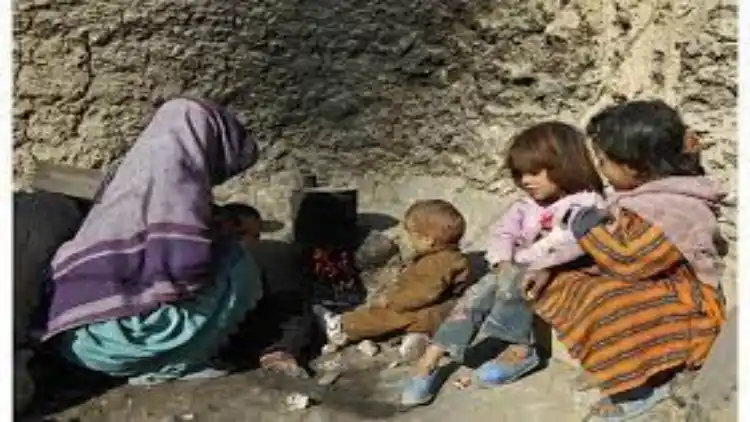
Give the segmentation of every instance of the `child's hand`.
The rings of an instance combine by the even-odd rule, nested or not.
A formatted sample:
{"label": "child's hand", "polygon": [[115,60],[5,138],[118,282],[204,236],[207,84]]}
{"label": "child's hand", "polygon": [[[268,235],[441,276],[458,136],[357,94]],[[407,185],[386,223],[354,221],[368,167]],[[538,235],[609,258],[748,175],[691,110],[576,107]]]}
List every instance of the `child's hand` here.
{"label": "child's hand", "polygon": [[550,280],[550,275],[549,271],[542,270],[538,271],[532,271],[525,276],[522,281],[522,291],[524,292],[528,299],[534,300],[538,298],[543,290],[548,284]]}
{"label": "child's hand", "polygon": [[503,261],[496,264],[495,264],[491,267],[491,271],[495,274],[500,274],[507,271],[508,269],[511,265],[511,263],[507,261]]}
{"label": "child's hand", "polygon": [[569,225],[572,232],[576,239],[579,239],[586,235],[591,229],[603,223],[613,220],[613,216],[609,211],[600,209],[595,207],[585,207],[570,217]]}

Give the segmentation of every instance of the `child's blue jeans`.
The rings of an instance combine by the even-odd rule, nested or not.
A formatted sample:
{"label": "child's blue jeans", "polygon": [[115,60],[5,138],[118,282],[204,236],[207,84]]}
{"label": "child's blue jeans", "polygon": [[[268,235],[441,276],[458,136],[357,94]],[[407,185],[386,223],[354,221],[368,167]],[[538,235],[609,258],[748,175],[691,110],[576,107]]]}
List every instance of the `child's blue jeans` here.
{"label": "child's blue jeans", "polygon": [[466,351],[477,334],[482,338],[494,338],[512,344],[533,345],[533,311],[524,298],[521,286],[521,279],[526,271],[520,267],[514,266],[500,274],[489,273],[468,289],[458,302],[449,316],[442,324],[434,336],[433,343],[444,348],[454,361],[463,363]]}

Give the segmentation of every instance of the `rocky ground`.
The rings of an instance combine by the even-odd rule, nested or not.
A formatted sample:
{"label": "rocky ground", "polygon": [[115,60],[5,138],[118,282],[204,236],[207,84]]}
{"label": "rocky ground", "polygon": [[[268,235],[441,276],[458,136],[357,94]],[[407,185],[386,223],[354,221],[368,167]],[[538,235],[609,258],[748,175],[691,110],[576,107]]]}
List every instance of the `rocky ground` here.
{"label": "rocky ground", "polygon": [[[736,197],[737,3],[733,0],[616,0],[605,2],[590,0],[423,0],[408,2],[397,0],[280,0],[230,1],[118,0],[106,2],[25,0],[14,2],[15,68],[14,166],[18,187],[24,186],[38,159],[64,162],[92,168],[107,168],[125,151],[157,101],[173,94],[186,93],[212,97],[237,109],[263,147],[263,160],[253,169],[216,190],[218,199],[246,200],[258,205],[267,217],[288,222],[290,190],[298,183],[300,170],[315,171],[331,185],[357,185],[363,211],[399,217],[411,200],[436,195],[454,200],[468,216],[467,250],[482,250],[485,225],[502,210],[511,188],[499,164],[505,141],[522,126],[551,117],[580,124],[602,105],[628,98],[659,97],[681,108],[688,123],[702,134],[707,147],[704,158],[711,174],[731,192],[724,210],[723,231],[734,246]],[[253,374],[238,374],[220,382],[160,388],[149,392],[118,389],[61,413],[61,420],[148,420],[192,414],[195,420],[243,420],[255,417],[322,420],[373,418],[393,410],[369,398],[394,392],[386,378],[397,376],[398,368],[377,373],[385,379],[373,385],[373,375],[351,375],[351,384],[342,381],[321,405],[302,412],[281,412],[284,393],[266,388],[265,380]],[[577,420],[581,415],[571,403],[564,366],[555,365],[512,387],[461,394],[448,389],[432,407],[392,418],[405,420],[440,419],[463,420],[468,415],[506,419]],[[735,252],[732,246],[724,279],[730,306],[735,304]]]}
{"label": "rocky ground", "polygon": [[[359,347],[350,346],[339,352],[325,353],[310,364],[314,377],[309,380],[292,379],[258,370],[240,371],[222,379],[175,383],[152,387],[127,386],[68,366],[49,356],[37,356],[32,366],[36,382],[37,395],[23,421],[92,422],[104,421],[161,422],[202,421],[324,421],[390,420],[407,422],[437,419],[449,421],[480,420],[506,420],[578,422],[584,418],[596,394],[573,392],[577,371],[554,344],[542,343],[553,356],[544,368],[511,385],[493,388],[476,385],[460,392],[451,382],[457,376],[470,374],[471,368],[483,361],[482,354],[475,355],[463,369],[447,363],[444,386],[434,403],[427,407],[407,410],[397,406],[400,388],[409,371],[409,363],[403,361],[398,350],[399,338],[378,344],[370,354]],[[694,399],[692,385],[675,381],[675,395],[636,421],[673,422],[681,421],[696,422],[730,421],[736,419],[736,391],[728,384],[736,369],[726,363],[736,359],[736,332],[731,341],[720,340],[721,347],[705,367],[711,374],[699,383],[701,390],[713,390],[711,397]],[[388,263],[370,269],[362,275],[371,297],[391,281],[401,262],[397,254]],[[310,400],[308,407],[296,409],[288,404],[289,396],[300,393]],[[363,221],[392,221],[375,214],[363,214]],[[385,233],[392,235],[399,229],[382,227]],[[383,241],[383,235],[371,232],[373,236]],[[323,380],[334,374],[332,381],[323,384]]]}
{"label": "rocky ground", "polygon": [[[477,386],[461,392],[448,383],[432,405],[407,411],[397,406],[398,387],[408,370],[408,366],[392,367],[391,363],[397,360],[397,351],[387,346],[375,357],[368,357],[352,347],[343,354],[343,373],[332,386],[320,387],[316,380],[306,381],[291,380],[257,371],[237,374],[221,380],[187,382],[150,388],[120,387],[91,397],[90,390],[79,382],[77,388],[68,386],[65,393],[48,396],[43,406],[49,411],[45,420],[62,422],[127,421],[137,422],[222,421],[346,421],[379,420],[410,421],[441,420],[450,421],[483,420],[545,422],[553,419],[560,422],[579,422],[586,413],[587,395],[570,393],[575,372],[564,364],[557,362],[513,385],[489,389]],[[672,402],[666,402],[640,420],[659,422],[687,421],[687,413]],[[288,395],[302,393],[312,397],[311,408],[297,410],[290,408],[286,402]],[[316,367],[324,367],[331,357],[322,357]],[[40,415],[26,418],[28,422],[44,420]]]}

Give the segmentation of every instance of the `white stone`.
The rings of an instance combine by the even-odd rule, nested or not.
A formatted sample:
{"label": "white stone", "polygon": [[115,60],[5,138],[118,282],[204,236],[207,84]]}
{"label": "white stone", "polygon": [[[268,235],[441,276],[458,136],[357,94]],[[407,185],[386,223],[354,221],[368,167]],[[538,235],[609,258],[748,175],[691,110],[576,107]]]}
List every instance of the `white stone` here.
{"label": "white stone", "polygon": [[379,346],[371,340],[364,340],[358,344],[357,349],[364,354],[370,357],[375,356],[379,351]]}
{"label": "white stone", "polygon": [[285,403],[289,410],[297,411],[298,410],[303,410],[310,406],[310,397],[306,395],[299,393],[293,393],[286,397]]}

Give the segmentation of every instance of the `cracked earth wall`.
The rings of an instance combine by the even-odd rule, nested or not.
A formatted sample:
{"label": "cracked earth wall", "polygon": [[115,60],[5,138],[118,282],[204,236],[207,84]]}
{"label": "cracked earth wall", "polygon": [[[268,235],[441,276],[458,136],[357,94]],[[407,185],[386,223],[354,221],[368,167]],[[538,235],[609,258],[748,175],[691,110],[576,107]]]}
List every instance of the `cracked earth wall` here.
{"label": "cracked earth wall", "polygon": [[[705,159],[713,174],[733,192],[724,222],[727,236],[734,241],[736,143],[737,7],[735,1],[641,0],[600,2],[592,0],[462,0],[376,1],[292,0],[228,2],[145,0],[92,3],[79,0],[20,0],[14,3],[15,62],[14,147],[16,181],[22,181],[36,158],[104,169],[125,152],[157,100],[178,93],[201,94],[230,104],[240,112],[263,145],[265,159],[249,173],[219,190],[219,196],[252,199],[267,213],[281,218],[289,210],[283,198],[300,168],[318,172],[332,184],[355,182],[362,188],[363,207],[388,208],[398,215],[415,196],[452,196],[467,209],[474,231],[469,237],[478,245],[485,222],[499,211],[498,203],[511,188],[500,172],[501,149],[509,136],[525,124],[554,117],[580,124],[600,106],[622,98],[660,97],[681,108],[690,124],[711,144]],[[733,254],[726,277],[730,302],[734,297]]]}
{"label": "cracked earth wall", "polygon": [[[452,196],[467,209],[473,229],[469,237],[479,246],[482,229],[511,187],[501,175],[499,162],[504,141],[521,126],[551,117],[579,123],[602,105],[624,98],[660,97],[681,108],[689,124],[702,133],[709,146],[705,160],[713,175],[732,192],[723,222],[727,238],[735,240],[737,17],[735,1],[650,0],[601,2],[590,0],[492,0],[350,1],[175,2],[166,0],[91,2],[77,1],[22,0],[15,2],[14,25],[14,152],[16,180],[22,180],[36,158],[104,169],[124,153],[158,100],[177,93],[205,95],[236,107],[263,145],[265,159],[248,173],[218,190],[219,196],[251,199],[267,213],[282,219],[289,210],[284,198],[300,168],[317,172],[333,184],[356,182],[362,188],[363,207],[386,208],[397,214],[416,196]],[[735,303],[734,254],[732,250],[725,279],[730,303]]]}

